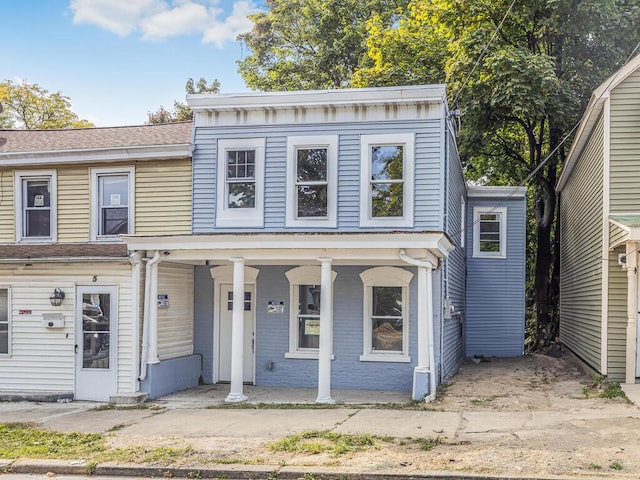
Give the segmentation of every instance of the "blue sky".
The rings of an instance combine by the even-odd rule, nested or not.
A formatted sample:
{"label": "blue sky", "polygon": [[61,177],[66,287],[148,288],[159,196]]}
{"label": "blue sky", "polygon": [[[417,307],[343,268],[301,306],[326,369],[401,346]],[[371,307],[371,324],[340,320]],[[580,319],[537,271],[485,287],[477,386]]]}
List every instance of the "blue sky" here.
{"label": "blue sky", "polygon": [[146,120],[148,111],[155,111],[162,105],[171,109],[174,99],[184,101],[184,86],[188,78],[220,79],[222,93],[240,92],[248,90],[237,71],[236,61],[243,55],[240,45],[235,39],[239,33],[250,29],[251,24],[245,15],[259,10],[254,0],[3,0],[0,33],[0,80],[25,81],[70,97],[75,113],[99,126],[143,124]]}

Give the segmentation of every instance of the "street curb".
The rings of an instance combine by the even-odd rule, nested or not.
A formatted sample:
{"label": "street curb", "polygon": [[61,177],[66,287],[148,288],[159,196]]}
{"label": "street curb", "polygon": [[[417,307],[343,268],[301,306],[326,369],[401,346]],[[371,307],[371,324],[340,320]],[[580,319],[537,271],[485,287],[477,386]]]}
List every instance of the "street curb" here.
{"label": "street curb", "polygon": [[[20,474],[39,474],[78,475],[173,478],[222,479],[238,479],[242,480],[253,479],[294,480],[302,479],[317,480],[575,480],[575,478],[562,476],[545,477],[488,475],[451,472],[427,472],[419,474],[349,472],[342,468],[286,467],[259,465],[228,465],[222,468],[157,467],[138,465],[124,465],[109,463],[93,465],[83,460],[33,459],[0,462],[0,472]],[[603,477],[579,477],[584,480]]]}

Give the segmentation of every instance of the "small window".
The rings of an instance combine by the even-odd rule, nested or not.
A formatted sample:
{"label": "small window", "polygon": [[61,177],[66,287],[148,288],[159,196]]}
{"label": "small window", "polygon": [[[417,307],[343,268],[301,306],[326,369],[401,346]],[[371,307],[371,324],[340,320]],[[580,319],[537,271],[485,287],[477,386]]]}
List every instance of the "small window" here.
{"label": "small window", "polygon": [[120,235],[133,233],[133,167],[123,168],[100,168],[92,169],[92,240],[113,239]]}
{"label": "small window", "polygon": [[482,208],[476,207],[474,210],[474,240],[473,257],[500,258],[506,258],[506,208]]}
{"label": "small window", "polygon": [[362,183],[361,196],[361,226],[413,226],[413,183],[414,143],[413,134],[392,134],[390,135],[362,135],[361,152],[363,166],[361,179]]}
{"label": "small window", "polygon": [[[318,358],[319,340],[320,336],[321,290],[320,282],[321,276],[321,266],[302,266],[285,272],[290,284],[290,317],[289,350],[285,355],[286,358]],[[332,280],[336,279],[336,273],[332,271]]]}
{"label": "small window", "polygon": [[254,227],[263,226],[262,209],[264,158],[264,139],[219,139],[218,144],[218,169],[216,222],[217,226]]}
{"label": "small window", "polygon": [[9,354],[9,290],[6,288],[0,288],[0,354]]}
{"label": "small window", "polygon": [[406,362],[410,361],[408,353],[408,326],[409,284],[414,274],[406,270],[393,267],[375,267],[360,274],[364,288],[364,343],[363,354],[360,358],[361,361],[377,361]]}
{"label": "small window", "polygon": [[[251,297],[251,292],[249,291],[250,292],[245,291],[244,294],[244,311],[251,311],[252,300]],[[233,308],[233,291],[229,291],[228,293],[227,306],[227,310],[232,312]]]}
{"label": "small window", "polygon": [[287,160],[288,176],[287,226],[317,226],[336,227],[337,157],[337,136],[306,136],[304,137],[289,137],[287,141],[288,161]]}
{"label": "small window", "polygon": [[16,172],[16,237],[18,241],[25,240],[55,240],[56,234],[56,225],[55,221],[56,215],[56,179],[55,172]]}

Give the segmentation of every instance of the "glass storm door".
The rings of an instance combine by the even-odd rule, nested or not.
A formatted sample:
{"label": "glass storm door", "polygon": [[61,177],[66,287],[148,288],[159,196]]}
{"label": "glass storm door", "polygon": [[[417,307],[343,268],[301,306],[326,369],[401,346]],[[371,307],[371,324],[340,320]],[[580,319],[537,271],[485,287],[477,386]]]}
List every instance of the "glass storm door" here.
{"label": "glass storm door", "polygon": [[116,343],[117,308],[116,293],[116,287],[77,287],[76,298],[76,342],[75,346],[76,360],[75,400],[109,401],[109,397],[117,392]]}
{"label": "glass storm door", "polygon": [[[233,287],[229,285],[222,284],[220,288],[221,299],[218,303],[220,328],[218,349],[219,355],[218,359],[219,371],[218,379],[222,382],[227,382],[231,380],[231,357],[232,353],[231,346],[232,331]],[[253,383],[254,379],[254,352],[255,348],[254,337],[254,306],[253,297],[254,293],[252,285],[245,285],[244,312],[244,332],[243,355],[243,381],[246,383]]]}

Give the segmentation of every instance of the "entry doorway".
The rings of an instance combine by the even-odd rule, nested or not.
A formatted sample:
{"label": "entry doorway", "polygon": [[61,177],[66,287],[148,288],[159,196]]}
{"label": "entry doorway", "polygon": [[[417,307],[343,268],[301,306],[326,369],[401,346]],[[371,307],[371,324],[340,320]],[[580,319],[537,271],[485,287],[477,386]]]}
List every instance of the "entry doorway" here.
{"label": "entry doorway", "polygon": [[109,401],[111,395],[115,394],[117,390],[117,290],[115,286],[89,287],[78,286],[76,290],[75,385],[75,391],[74,396],[76,400]]}
{"label": "entry doorway", "polygon": [[[217,302],[217,316],[219,324],[218,347],[218,382],[231,382],[231,358],[233,302],[233,285],[223,283],[220,287],[220,295]],[[245,285],[244,302],[244,331],[243,354],[243,382],[254,384],[255,359],[255,290],[254,285]]]}

